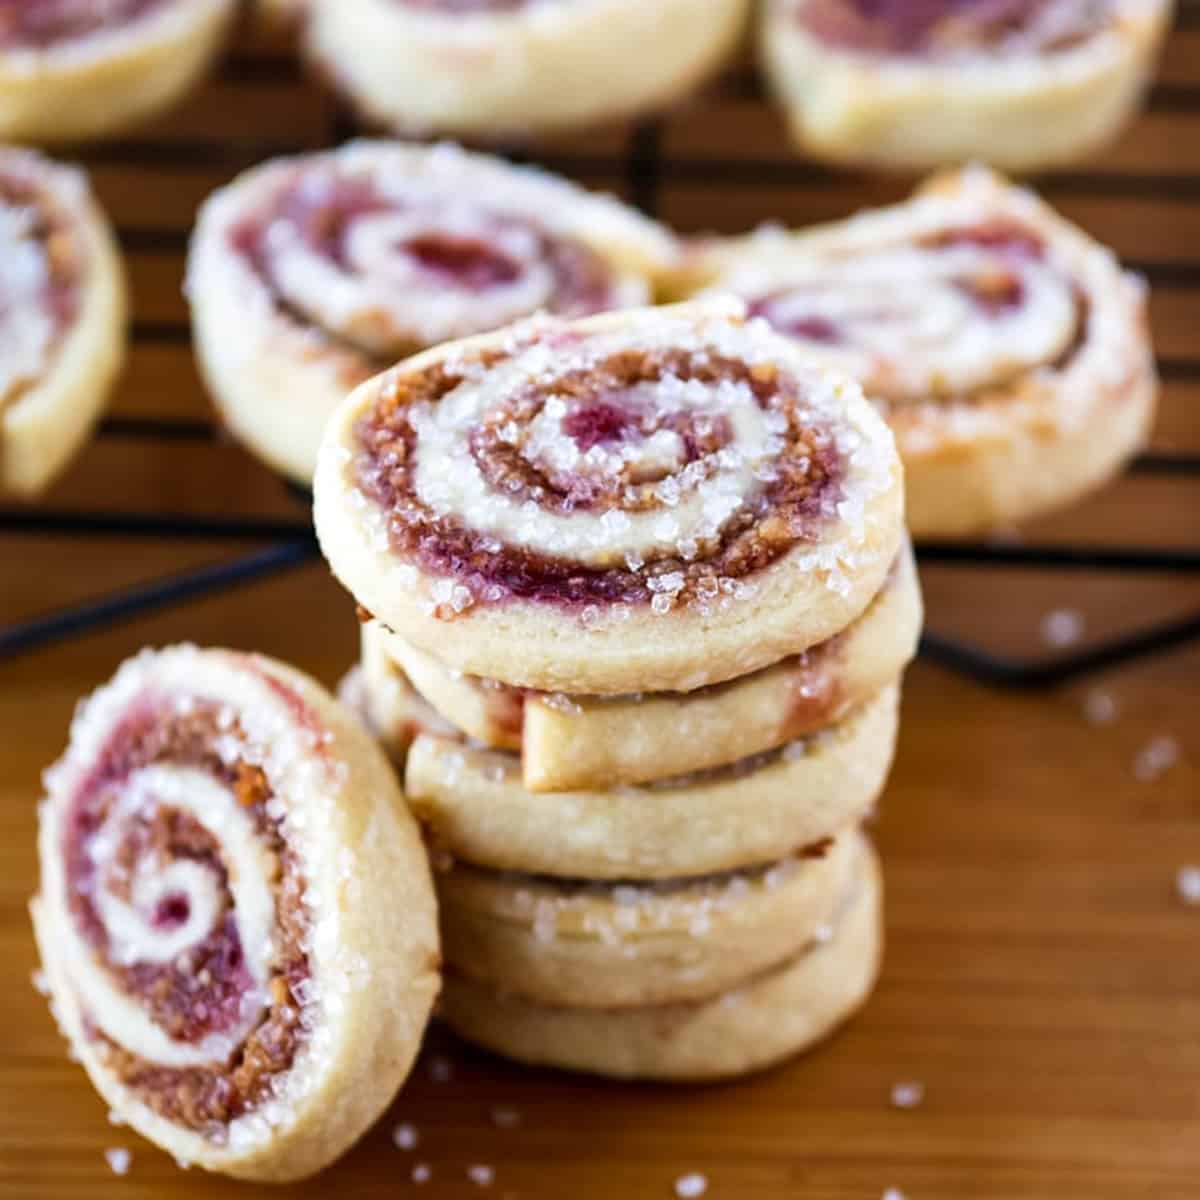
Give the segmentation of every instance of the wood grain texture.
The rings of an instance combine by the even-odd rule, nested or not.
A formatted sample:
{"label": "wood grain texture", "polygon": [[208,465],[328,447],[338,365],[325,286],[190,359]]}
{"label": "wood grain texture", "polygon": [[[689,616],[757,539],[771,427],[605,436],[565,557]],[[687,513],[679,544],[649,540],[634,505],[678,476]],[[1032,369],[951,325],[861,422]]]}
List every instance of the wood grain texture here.
{"label": "wood grain texture", "polygon": [[[1051,693],[1003,694],[920,662],[909,675],[901,750],[876,831],[886,859],[889,951],[882,983],[870,1004],[843,1034],[806,1059],[742,1084],[689,1090],[620,1086],[510,1067],[435,1030],[419,1070],[382,1123],[328,1175],[285,1193],[296,1196],[480,1195],[465,1173],[473,1163],[493,1166],[495,1197],[670,1197],[679,1175],[703,1172],[713,1200],[876,1200],[891,1186],[911,1200],[1195,1200],[1200,1190],[1200,910],[1184,906],[1174,887],[1179,867],[1200,861],[1200,644]],[[352,606],[319,565],[0,665],[0,953],[8,998],[0,1031],[0,1196],[23,1200],[247,1196],[250,1188],[186,1172],[124,1129],[113,1128],[29,983],[34,957],[25,904],[35,885],[34,834],[40,771],[61,752],[73,704],[142,644],[184,641],[263,649],[334,683],[356,651]],[[129,256],[138,339],[107,430],[43,502],[42,508],[305,517],[295,499],[237,448],[215,438],[139,437],[131,419],[210,424],[211,413],[191,362],[180,286],[187,227],[205,192],[263,154],[326,143],[339,126],[334,104],[305,80],[284,44],[244,32],[215,79],[173,118],[89,156],[99,189],[120,227]],[[1200,5],[1186,2],[1148,111],[1110,155],[1045,183],[1052,199],[1152,275],[1152,320],[1167,382],[1154,448],[1161,455],[1200,456]],[[733,231],[762,220],[815,221],[904,195],[911,181],[824,171],[787,154],[779,122],[742,68],[641,136],[619,129],[555,143],[544,156],[582,181],[648,200],[685,228]],[[1005,653],[1045,655],[1040,626],[1050,610],[1078,609],[1090,639],[1200,608],[1200,576],[937,566],[924,571],[932,628]],[[236,553],[242,545],[0,534],[0,622]],[[1024,532],[1029,541],[1200,548],[1200,479],[1140,470],[1089,502]],[[1135,777],[1136,756],[1161,736],[1177,739],[1181,761],[1153,781]],[[1084,719],[1086,697],[1100,690],[1117,703],[1116,722],[1100,728]],[[926,1100],[911,1112],[889,1104],[894,1082],[922,1081]],[[110,1146],[133,1150],[130,1174],[117,1179],[103,1158]],[[401,1120],[419,1129],[416,1151],[396,1150],[389,1132]],[[497,1107],[520,1114],[516,1128],[497,1126]],[[416,1162],[433,1169],[423,1188],[409,1181]]]}

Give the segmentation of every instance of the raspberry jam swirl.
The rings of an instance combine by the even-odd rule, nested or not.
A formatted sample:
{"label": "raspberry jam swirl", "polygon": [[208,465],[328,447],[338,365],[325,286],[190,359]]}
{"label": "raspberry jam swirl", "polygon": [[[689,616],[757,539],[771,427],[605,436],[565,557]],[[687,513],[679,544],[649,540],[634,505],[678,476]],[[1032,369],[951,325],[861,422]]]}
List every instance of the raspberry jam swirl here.
{"label": "raspberry jam swirl", "polygon": [[680,606],[719,609],[746,593],[750,577],[793,549],[819,545],[828,523],[856,504],[845,486],[848,462],[865,441],[843,418],[838,381],[772,357],[780,343],[762,323],[743,324],[726,310],[705,317],[655,310],[580,326],[535,319],[480,349],[450,350],[424,368],[395,371],[358,421],[351,457],[367,520],[373,511],[393,551],[416,573],[435,578],[434,614],[448,618],[469,608],[513,599],[582,606],[584,619],[601,606],[647,606],[660,615]]}
{"label": "raspberry jam swirl", "polygon": [[304,873],[282,799],[293,758],[301,753],[315,774],[324,769],[322,734],[308,722],[302,700],[276,679],[264,680],[295,716],[273,720],[253,733],[238,706],[182,679],[208,670],[197,651],[167,651],[171,680],[148,657],[132,662],[80,712],[67,757],[46,778],[50,795],[43,812],[43,895],[56,914],[56,954],[66,963],[86,1038],[114,1080],[160,1116],[224,1146],[239,1118],[270,1118],[270,1104],[283,1096],[285,1077],[309,1042],[316,1012],[309,958],[310,914]]}
{"label": "raspberry jam swirl", "polygon": [[964,224],[911,240],[887,239],[871,245],[796,256],[786,273],[772,267],[766,281],[751,266],[723,281],[746,299],[750,309],[821,360],[858,378],[869,396],[902,406],[942,398],[965,398],[1000,389],[1043,367],[1054,367],[1069,359],[1083,334],[1088,315],[1072,273],[1058,262],[1042,236],[1013,220],[999,218],[984,224]]}
{"label": "raspberry jam swirl", "polygon": [[514,194],[509,203],[496,171],[472,181],[464,156],[448,147],[431,150],[421,166],[367,146],[297,164],[280,174],[262,206],[231,229],[231,240],[283,312],[368,360],[371,371],[425,346],[493,329],[540,310],[575,317],[647,300],[646,290],[624,277],[618,279],[605,259],[583,241],[542,223],[537,207]]}
{"label": "raspberry jam swirl", "polygon": [[1114,0],[795,0],[797,19],[819,39],[840,48],[867,52],[952,58],[986,52],[1017,55],[1061,52],[1073,48],[1109,28],[1114,23]]}
{"label": "raspberry jam swirl", "polygon": [[0,149],[0,406],[40,380],[50,366],[58,341],[77,313],[84,252],[77,225],[68,208],[82,199],[85,185],[82,177],[67,168],[53,167],[30,153]]}
{"label": "raspberry jam swirl", "polygon": [[179,0],[0,0],[0,51],[8,49],[47,49],[59,43],[76,40],[100,34],[129,25]]}

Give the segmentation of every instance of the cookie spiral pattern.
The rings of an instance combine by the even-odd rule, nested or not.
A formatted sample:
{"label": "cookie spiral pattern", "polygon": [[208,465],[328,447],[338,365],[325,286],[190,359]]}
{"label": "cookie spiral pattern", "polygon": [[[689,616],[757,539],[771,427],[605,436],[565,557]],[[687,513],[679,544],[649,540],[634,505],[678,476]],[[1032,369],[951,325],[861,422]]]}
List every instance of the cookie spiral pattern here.
{"label": "cookie spiral pattern", "polygon": [[101,408],[123,353],[124,291],[110,228],[90,197],[86,177],[75,169],[59,166],[32,152],[0,147],[0,490],[34,494],[57,473],[85,438]]}
{"label": "cookie spiral pattern", "polygon": [[887,415],[908,468],[909,525],[918,536],[972,532],[1001,522],[1026,519],[1074,498],[1114,473],[1141,444],[1152,415],[1156,385],[1140,280],[1123,273],[1113,256],[1024,191],[979,168],[937,178],[908,203],[806,234],[766,231],[716,254],[715,292],[731,291],[812,357],[859,380]]}
{"label": "cookie spiral pattern", "polygon": [[[41,892],[34,905],[35,926],[58,1017],[97,1086],[122,1117],[180,1159],[248,1178],[295,1178],[322,1167],[365,1129],[406,1074],[436,989],[433,901],[418,834],[399,810],[386,766],[359,726],[306,678],[261,658],[184,647],[136,658],[80,710],[65,759],[49,772],[40,822]],[[346,909],[365,886],[379,881],[402,934],[388,933]],[[322,1113],[332,1081],[351,1077],[362,1089],[330,1116]]]}
{"label": "cookie spiral pattern", "polygon": [[812,369],[787,341],[721,304],[606,316],[579,323],[541,321],[423,354],[354,392],[328,427],[316,483],[316,522],[326,556],[355,597],[387,626],[421,645],[451,622],[455,636],[443,640],[449,664],[509,683],[578,693],[694,687],[755,669],[832,635],[863,610],[880,587],[901,543],[900,480],[891,440],[853,383]]}
{"label": "cookie spiral pattern", "polygon": [[195,82],[215,53],[235,11],[235,0],[20,0],[0,5],[0,138],[42,143],[75,141],[113,134],[167,107]]}
{"label": "cookie spiral pattern", "polygon": [[541,310],[570,318],[651,301],[653,275],[675,256],[671,236],[613,200],[589,194],[549,175],[458,150],[361,141],[334,152],[275,162],[254,169],[208,201],[194,239],[189,284],[202,367],[234,430],[272,463],[308,482],[323,421],[349,388],[404,356],[437,343],[497,328]]}

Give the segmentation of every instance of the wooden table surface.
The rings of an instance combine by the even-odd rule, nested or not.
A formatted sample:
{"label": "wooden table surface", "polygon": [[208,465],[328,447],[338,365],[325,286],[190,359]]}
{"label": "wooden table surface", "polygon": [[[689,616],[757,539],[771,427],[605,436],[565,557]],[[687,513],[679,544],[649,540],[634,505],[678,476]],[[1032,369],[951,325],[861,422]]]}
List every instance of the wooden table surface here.
{"label": "wooden table surface", "polygon": [[[886,860],[889,951],[881,984],[865,1011],[839,1036],[805,1059],[742,1084],[695,1089],[616,1085],[509,1066],[434,1031],[413,1079],[375,1130],[326,1176],[287,1192],[296,1196],[479,1195],[467,1167],[491,1165],[496,1197],[671,1197],[678,1176],[702,1172],[711,1198],[876,1200],[893,1187],[909,1199],[1193,1200],[1200,1195],[1200,908],[1185,905],[1175,883],[1181,866],[1200,863],[1200,642],[1050,692],[1000,692],[922,661],[908,675],[901,749],[876,832]],[[113,1128],[29,983],[35,957],[24,905],[35,885],[34,834],[40,771],[60,753],[73,704],[142,644],[185,640],[258,649],[297,663],[332,685],[351,661],[357,636],[350,603],[316,562],[291,573],[0,663],[0,950],[7,996],[0,1032],[0,1195],[17,1198],[239,1196],[251,1189],[178,1168],[126,1129]],[[341,125],[329,101],[298,75],[284,44],[245,36],[205,90],[160,127],[86,156],[130,254],[137,343],[108,427],[38,511],[128,511],[304,518],[298,503],[241,451],[206,434],[209,412],[191,362],[180,283],[185,232],[198,199],[241,166],[286,148],[326,144]],[[1200,4],[1186,2],[1148,111],[1111,154],[1044,185],[1054,201],[1149,274],[1165,394],[1152,460],[1089,503],[1023,532],[1024,543],[1200,549],[1200,478],[1184,469],[1200,452]],[[906,181],[827,173],[787,156],[781,130],[743,68],[680,112],[638,132],[615,130],[547,148],[542,156],[587,183],[631,194],[683,228],[735,230],[768,217],[798,224],[904,194]],[[1060,608],[1083,617],[1085,641],[1200,609],[1197,574],[932,565],[924,573],[932,629],[1002,652],[1044,655],[1043,619]],[[5,533],[0,520],[0,622],[245,551],[245,543]],[[920,1082],[924,1102],[906,1111],[890,1103],[894,1084]],[[118,1179],[104,1159],[107,1148],[132,1149],[130,1172]],[[390,1132],[401,1121],[417,1127],[416,1151],[395,1149]],[[1111,701],[1117,717],[1105,726],[1087,718]],[[415,1163],[432,1167],[423,1189],[410,1182]]]}

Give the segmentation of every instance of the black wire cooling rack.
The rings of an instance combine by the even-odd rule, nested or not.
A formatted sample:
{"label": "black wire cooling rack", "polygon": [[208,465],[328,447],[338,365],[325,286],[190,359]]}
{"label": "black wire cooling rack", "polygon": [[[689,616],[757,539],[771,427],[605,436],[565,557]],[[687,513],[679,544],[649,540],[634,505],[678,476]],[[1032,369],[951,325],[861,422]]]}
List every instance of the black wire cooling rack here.
{"label": "black wire cooling rack", "polygon": [[[102,536],[182,542],[225,541],[244,543],[250,548],[211,563],[30,616],[0,628],[0,662],[157,610],[254,583],[315,560],[319,554],[309,515],[309,495],[283,482],[295,505],[295,518],[270,519],[166,513],[71,511],[41,507],[0,507],[0,534],[81,539]],[[1200,638],[1200,611],[1189,616],[1134,629],[1073,652],[1041,658],[1004,657],[965,641],[927,630],[921,642],[922,656],[988,685],[1012,688],[1048,687]],[[660,122],[651,120],[635,126],[620,157],[550,154],[537,161],[568,174],[622,176],[630,199],[646,213],[657,213],[663,179],[707,179],[735,172],[742,178],[801,186],[836,185],[837,177],[803,161],[666,162]],[[1200,549],[1167,549],[1136,545],[1099,548],[1087,545],[974,542],[917,545],[918,562],[963,570],[986,568],[1179,576],[1200,574]],[[144,166],[203,165],[233,173],[267,157],[316,148],[312,142],[227,145],[213,140],[174,140],[114,143],[80,155],[86,165],[113,163]],[[210,441],[222,436],[216,425],[206,421],[112,416],[100,425],[98,437],[146,442]],[[224,80],[268,86],[297,83],[300,70],[289,57],[235,55],[220,68]],[[1152,181],[1108,176],[1086,179],[1089,190],[1123,196],[1174,194],[1180,200],[1200,199],[1200,179],[1155,176]],[[1133,461],[1132,472],[1200,481],[1200,455],[1146,453]],[[186,232],[119,228],[124,251],[186,251]],[[1200,266],[1200,262],[1134,264],[1151,282],[1196,289],[1200,317]],[[133,346],[190,343],[186,323],[143,322],[133,324]],[[1200,111],[1200,87],[1159,85],[1151,103],[1169,110]],[[336,144],[358,131],[349,113],[332,106],[324,145]],[[721,85],[740,99],[760,95],[757,77],[749,70],[729,76]],[[1163,378],[1200,381],[1200,361],[1159,361]],[[1183,0],[1178,26],[1200,31],[1200,0]]]}

